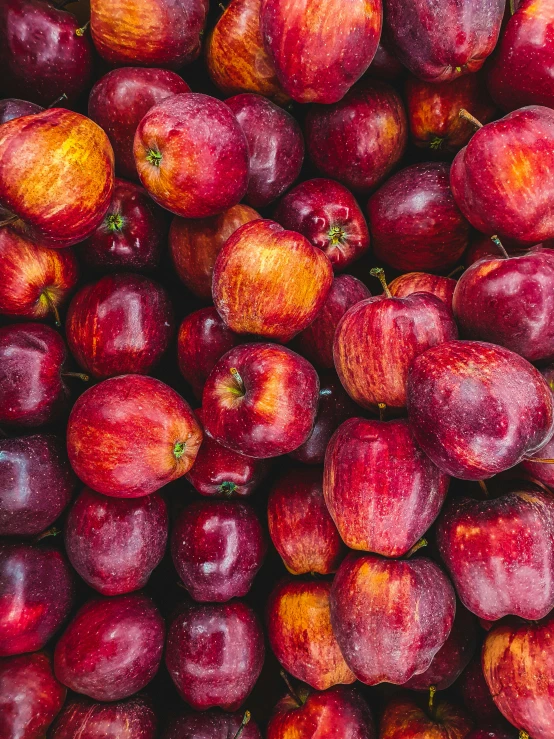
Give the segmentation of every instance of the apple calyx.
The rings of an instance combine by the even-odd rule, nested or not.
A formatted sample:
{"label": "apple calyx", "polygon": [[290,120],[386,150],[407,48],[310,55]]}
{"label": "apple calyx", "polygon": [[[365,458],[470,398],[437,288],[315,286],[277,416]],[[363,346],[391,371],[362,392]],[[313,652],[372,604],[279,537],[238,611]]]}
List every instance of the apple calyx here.
{"label": "apple calyx", "polygon": [[483,127],[483,124],[476,118],[466,110],[462,108],[459,112],[459,116],[465,120],[471,123],[477,130]]}
{"label": "apple calyx", "polygon": [[243,732],[245,727],[249,722],[251,718],[251,716],[250,711],[246,710],[243,717],[242,721],[238,729],[233,738],[234,739],[239,739]]}
{"label": "apple calyx", "polygon": [[291,681],[287,673],[282,669],[280,671],[280,675],[284,682],[287,688],[287,691],[292,699],[296,702],[298,707],[304,705],[307,696],[303,699],[293,686]]}
{"label": "apple calyx", "polygon": [[386,297],[390,298],[392,295],[388,286],[383,268],[375,267],[370,270],[370,275],[377,278],[380,282],[383,288],[383,291]]}
{"label": "apple calyx", "polygon": [[332,225],[327,233],[331,246],[335,246],[339,244],[344,244],[345,240],[345,233],[341,227],[337,225],[333,226]]}
{"label": "apple calyx", "polygon": [[125,219],[118,213],[111,213],[107,215],[105,220],[106,228],[112,233],[117,232],[121,232],[125,224]]}
{"label": "apple calyx", "polygon": [[420,549],[428,545],[426,538],[422,538],[416,542],[408,552],[404,555],[406,559],[410,558]]}
{"label": "apple calyx", "polygon": [[174,444],[173,451],[174,457],[178,460],[182,457],[186,449],[186,442],[182,441],[179,441]]}
{"label": "apple calyx", "polygon": [[61,327],[61,322],[58,310],[51,293],[55,289],[51,288],[44,288],[39,297],[39,302],[45,302],[49,311],[54,315],[55,324],[58,328]]}
{"label": "apple calyx", "polygon": [[236,368],[232,367],[229,371],[234,380],[236,384],[236,388],[230,388],[232,393],[241,397],[246,394],[244,383],[240,374]]}
{"label": "apple calyx", "polygon": [[441,149],[445,139],[437,136],[434,137],[434,138],[430,140],[429,144],[429,148],[433,150],[439,150]]}
{"label": "apple calyx", "polygon": [[88,28],[90,24],[90,20],[85,23],[85,25],[81,27],[76,29],[75,34],[76,36],[81,37],[84,35]]}
{"label": "apple calyx", "polygon": [[225,481],[218,486],[218,490],[223,496],[227,497],[231,497],[235,492],[238,486],[233,482]]}
{"label": "apple calyx", "polygon": [[497,235],[494,235],[490,237],[490,238],[493,243],[499,250],[504,258],[508,259],[509,255]]}
{"label": "apple calyx", "polygon": [[160,167],[162,159],[162,153],[157,150],[152,149],[148,149],[146,153],[146,158],[149,163],[156,167]]}

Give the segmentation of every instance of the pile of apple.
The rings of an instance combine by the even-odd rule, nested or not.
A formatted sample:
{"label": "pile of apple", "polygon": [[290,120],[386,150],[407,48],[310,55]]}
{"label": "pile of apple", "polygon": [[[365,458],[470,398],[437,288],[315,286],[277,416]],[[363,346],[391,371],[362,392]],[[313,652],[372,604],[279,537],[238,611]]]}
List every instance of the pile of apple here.
{"label": "pile of apple", "polygon": [[0,739],[383,739],[554,739],[554,0],[359,0],[229,0],[227,5],[190,0],[0,0]]}

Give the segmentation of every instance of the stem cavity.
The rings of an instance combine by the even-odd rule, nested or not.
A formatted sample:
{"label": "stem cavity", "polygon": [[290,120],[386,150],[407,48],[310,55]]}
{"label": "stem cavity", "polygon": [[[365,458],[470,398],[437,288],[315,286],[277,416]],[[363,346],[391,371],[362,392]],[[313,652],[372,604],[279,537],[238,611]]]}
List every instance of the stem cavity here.
{"label": "stem cavity", "polygon": [[383,288],[384,293],[386,297],[390,298],[392,295],[388,286],[383,268],[375,267],[370,270],[370,275],[377,278],[380,282]]}

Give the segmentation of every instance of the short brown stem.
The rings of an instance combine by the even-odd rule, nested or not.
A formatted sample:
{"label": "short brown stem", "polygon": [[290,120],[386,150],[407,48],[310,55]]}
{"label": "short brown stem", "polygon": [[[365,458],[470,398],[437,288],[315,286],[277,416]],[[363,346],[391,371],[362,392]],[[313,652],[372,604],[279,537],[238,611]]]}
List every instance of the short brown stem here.
{"label": "short brown stem", "polygon": [[554,459],[550,458],[542,458],[528,457],[524,457],[525,462],[526,461],[543,464],[554,464]]}
{"label": "short brown stem", "polygon": [[409,558],[415,554],[418,550],[428,545],[427,539],[423,538],[422,538],[405,554],[405,558]]}
{"label": "short brown stem", "polygon": [[280,675],[286,684],[287,690],[289,694],[297,704],[300,708],[303,704],[298,694],[294,688],[290,680],[288,674],[284,670],[280,670]]}
{"label": "short brown stem", "polygon": [[90,20],[85,23],[85,25],[81,27],[76,29],[75,33],[78,37],[82,37],[84,35],[88,28],[90,24]]}
{"label": "short brown stem", "polygon": [[494,235],[490,237],[490,238],[493,243],[499,250],[504,258],[509,258],[509,255],[497,235]]}
{"label": "short brown stem", "polygon": [[435,685],[431,685],[429,689],[429,696],[428,707],[431,714],[435,713],[434,712],[434,700],[436,692],[437,689]]}
{"label": "short brown stem", "polygon": [[244,729],[249,722],[251,718],[251,713],[247,710],[246,710],[243,717],[242,721],[238,729],[238,730],[234,736],[233,739],[239,739],[239,738],[242,734],[244,730]]}
{"label": "short brown stem", "polygon": [[[62,102],[67,100],[68,98],[66,94],[67,93],[64,93],[56,99],[50,104],[47,107],[47,109],[51,109],[57,107]],[[73,1],[75,0],[70,0]]]}
{"label": "short brown stem", "polygon": [[383,288],[384,294],[388,297],[392,297],[390,290],[386,281],[384,270],[381,268],[377,267],[370,270],[370,275],[377,278],[380,282]]}
{"label": "short brown stem", "polygon": [[55,527],[51,527],[34,538],[34,542],[38,542],[48,537],[52,536],[52,537],[56,536],[61,533],[61,530]]}
{"label": "short brown stem", "polygon": [[54,317],[56,327],[61,327],[61,322],[59,313],[57,307],[54,302],[47,288],[42,293],[50,311],[51,311]]}
{"label": "short brown stem", "polygon": [[385,415],[386,409],[387,407],[385,403],[378,403],[379,417],[379,419],[382,423],[385,419]]}
{"label": "short brown stem", "polygon": [[483,480],[479,480],[477,481],[482,491],[487,499],[489,496],[489,492],[485,482]]}
{"label": "short brown stem", "polygon": [[463,118],[472,124],[477,130],[483,127],[483,124],[476,118],[466,110],[462,108],[459,112],[459,117]]}
{"label": "short brown stem", "polygon": [[68,377],[77,378],[83,381],[84,382],[89,382],[90,378],[87,374],[75,372],[63,372],[61,373],[62,377]]}
{"label": "short brown stem", "polygon": [[447,275],[447,278],[452,278],[459,274],[460,274],[465,270],[465,266],[463,265],[459,265]]}

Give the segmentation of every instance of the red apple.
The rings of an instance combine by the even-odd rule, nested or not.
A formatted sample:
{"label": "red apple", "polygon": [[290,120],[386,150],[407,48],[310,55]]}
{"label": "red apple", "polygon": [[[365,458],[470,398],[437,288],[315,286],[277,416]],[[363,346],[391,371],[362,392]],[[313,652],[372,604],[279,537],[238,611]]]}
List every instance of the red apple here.
{"label": "red apple", "polygon": [[319,178],[306,181],[298,185],[282,198],[273,216],[284,228],[301,233],[315,246],[321,249],[329,258],[335,272],[342,271],[359,258],[369,249],[370,241],[368,229],[362,212],[354,197],[347,188],[335,181]]}
{"label": "red apple", "polygon": [[266,554],[267,545],[264,533],[255,512],[247,503],[224,501],[200,501],[186,506],[175,521],[171,536],[171,552],[175,569],[193,599],[199,602],[224,602],[247,594]]}
{"label": "red apple", "polygon": [[484,728],[474,729],[466,735],[465,739],[518,739],[518,734],[515,729],[511,730],[501,727],[488,727]]}
{"label": "red apple", "polygon": [[430,701],[428,706],[422,705],[422,701],[415,700],[410,697],[399,696],[393,699],[387,706],[382,717],[380,727],[380,739],[421,739],[425,738],[434,739],[465,739],[473,725],[471,720],[463,710],[444,701],[435,703]]}
{"label": "red apple", "polygon": [[8,98],[0,100],[0,124],[5,123],[15,118],[40,112],[43,110],[43,107],[34,103],[16,98]]}
{"label": "red apple", "polygon": [[65,521],[64,540],[67,555],[74,568],[86,583],[103,595],[119,595],[137,590],[145,586],[153,570],[160,562],[165,552],[168,533],[168,515],[165,500],[157,493],[136,499],[121,499],[103,496],[85,487],[72,505]]}
{"label": "red apple", "polygon": [[341,564],[334,579],[330,598],[332,627],[341,651],[347,663],[358,679],[371,686],[384,682],[403,684],[414,675],[424,672],[447,639],[453,624],[456,604],[454,591],[448,579],[436,564],[427,558],[420,557],[404,560],[391,560],[372,554],[351,553]]}
{"label": "red apple", "polygon": [[496,706],[488,688],[483,672],[481,661],[481,649],[472,659],[460,678],[458,684],[463,701],[466,708],[476,720],[478,724],[490,726],[502,725],[505,720]]}
{"label": "red apple", "polygon": [[331,583],[326,581],[308,581],[296,578],[283,581],[271,592],[267,607],[268,635],[272,650],[283,667],[292,675],[318,690],[325,690],[337,684],[351,684],[357,679],[344,660],[332,630],[329,602]]}
{"label": "red apple", "polygon": [[169,211],[186,218],[201,218],[215,215],[237,204],[246,193],[249,174],[248,147],[245,135],[233,113],[223,102],[207,95],[195,93],[183,93],[166,99],[149,110],[139,123],[134,140],[134,157],[140,179],[154,200]]}
{"label": "red apple", "polygon": [[395,297],[406,297],[412,293],[425,292],[431,293],[440,299],[450,308],[452,307],[452,300],[457,281],[449,277],[444,277],[423,272],[410,272],[399,276],[392,281],[389,285],[390,292]]}
{"label": "red apple", "polygon": [[378,46],[374,57],[367,71],[367,77],[389,81],[394,81],[404,76],[406,69],[391,50],[391,45],[384,28],[383,28]]}
{"label": "red apple", "polygon": [[184,604],[173,617],[169,627],[165,659],[167,668],[182,698],[197,711],[219,706],[227,711],[236,711],[249,695],[262,669],[265,654],[263,633],[258,619],[252,610],[241,601],[236,600],[225,604]]}
{"label": "red apple", "polygon": [[214,368],[205,385],[203,395],[203,421],[206,433],[229,449],[251,457],[264,458],[278,456],[294,450],[306,441],[312,431],[317,409],[319,382],[316,372],[310,364],[296,353],[274,344],[258,343],[237,346],[222,357]]}
{"label": "red apple", "polygon": [[193,464],[202,440],[202,432],[189,406],[174,390],[157,379],[135,375],[127,375],[109,379],[87,390],[74,405],[68,422],[67,439],[69,458],[73,468],[83,482],[97,492],[116,497],[138,497],[150,494],[169,482],[186,474]]}
{"label": "red apple", "polygon": [[383,14],[381,0],[352,0],[346,6],[339,0],[309,0],[282,2],[275,0],[262,0],[260,11],[260,25],[265,48],[275,67],[278,79],[286,93],[295,100],[302,103],[316,102],[328,104],[338,102],[366,70],[375,55],[381,32]]}
{"label": "red apple", "polygon": [[402,101],[398,93],[388,84],[378,81],[364,81],[352,88],[341,101],[331,106],[315,105],[310,108],[306,120],[306,141],[308,152],[314,164],[324,175],[338,180],[352,190],[365,192],[377,186],[397,164],[403,156],[407,141],[407,121]]}
{"label": "red apple", "polygon": [[384,422],[359,418],[352,418],[341,425],[331,439],[326,452],[323,491],[328,509],[345,544],[352,549],[374,552],[389,557],[398,557],[407,553],[425,533],[438,515],[448,490],[449,478],[438,469],[418,446],[405,419]]}
{"label": "red apple", "polygon": [[54,666],[56,677],[73,691],[101,701],[115,701],[128,697],[145,687],[156,674],[161,660],[164,643],[164,622],[153,602],[141,593],[89,600],[81,607],[60,638],[56,646],[54,656]]}
{"label": "red apple", "polygon": [[402,272],[415,271],[440,271],[449,269],[459,260],[469,242],[470,228],[454,200],[449,183],[449,165],[445,163],[422,163],[407,167],[391,177],[369,200],[367,208],[368,218],[375,256],[386,264]]}
{"label": "red apple", "polygon": [[168,294],[161,285],[144,276],[130,273],[120,273],[106,276],[97,281],[82,288],[74,297],[69,307],[66,322],[66,334],[70,351],[82,368],[97,380],[128,373],[147,374],[157,364],[168,347],[174,328],[173,310]]}
{"label": "red apple", "polygon": [[288,571],[294,575],[313,573],[325,575],[335,572],[344,556],[345,549],[335,525],[324,501],[321,469],[300,467],[290,470],[278,478],[271,491],[267,505],[269,531],[272,541]]}
{"label": "red apple", "polygon": [[45,531],[58,517],[68,504],[77,481],[69,464],[64,442],[56,436],[48,434],[37,434],[24,437],[8,439],[0,439],[0,535],[33,536]]}
{"label": "red apple", "polygon": [[149,700],[139,695],[124,701],[106,704],[94,702],[85,698],[71,698],[65,705],[48,734],[50,739],[154,739],[157,735],[156,729],[157,721]]}
{"label": "red apple", "polygon": [[[262,735],[254,722],[249,718],[249,714],[230,714],[217,709],[200,713],[190,712],[182,714],[171,722],[168,729],[163,735],[163,739],[262,739]],[[248,719],[246,724],[243,722]]]}
{"label": "red apple", "polygon": [[451,341],[434,347],[415,359],[410,369],[407,388],[408,412],[411,427],[417,442],[437,466],[446,473],[462,479],[477,480],[490,477],[512,467],[544,446],[552,436],[554,428],[554,399],[549,387],[538,371],[524,359],[507,349],[483,342]]}
{"label": "red apple", "polygon": [[212,296],[212,274],[217,255],[231,234],[244,224],[260,218],[259,214],[247,205],[238,204],[218,215],[203,219],[190,220],[176,216],[172,222],[169,234],[169,248],[173,263],[178,276],[188,289],[198,297],[211,302]]}
{"label": "red apple", "polygon": [[38,650],[46,644],[67,618],[73,604],[74,586],[72,571],[64,556],[56,550],[31,544],[6,541],[0,544],[0,657]]}
{"label": "red apple", "polygon": [[178,69],[198,57],[208,9],[207,0],[127,0],[91,0],[91,32],[94,43],[101,56],[114,66],[121,66],[130,64],[149,67],[156,66]]}
{"label": "red apple", "polygon": [[255,334],[284,343],[309,325],[323,305],[332,283],[333,273],[329,259],[300,234],[283,229],[279,224],[269,220],[258,220],[246,224],[233,233],[218,254],[214,267],[212,292],[215,306],[227,325],[237,333]]}

